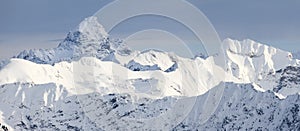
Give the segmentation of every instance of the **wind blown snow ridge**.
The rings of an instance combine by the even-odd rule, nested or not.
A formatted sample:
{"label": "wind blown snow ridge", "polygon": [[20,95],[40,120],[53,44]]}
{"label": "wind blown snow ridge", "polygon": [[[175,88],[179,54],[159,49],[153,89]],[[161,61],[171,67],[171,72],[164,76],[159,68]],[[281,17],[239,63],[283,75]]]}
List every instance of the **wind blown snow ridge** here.
{"label": "wind blown snow ridge", "polygon": [[[218,56],[187,58],[178,57],[175,53],[150,50],[142,52],[129,49],[122,40],[110,38],[103,27],[98,21],[96,17],[89,17],[82,21],[77,28],[70,32],[62,42],[54,49],[37,49],[24,51],[11,59],[0,62],[0,123],[9,129],[22,130],[139,130],[147,129],[160,130],[166,129],[181,130],[190,130],[194,129],[203,130],[295,130],[300,129],[299,124],[300,120],[299,111],[300,73],[299,60],[293,58],[291,53],[250,40],[239,41],[226,38],[223,43],[226,67],[220,67],[214,63]],[[149,123],[152,119],[161,117],[168,112],[174,112],[173,116],[180,116],[184,109],[174,110],[175,103],[179,101],[191,102],[195,100],[184,120],[176,123],[170,118],[157,120]],[[216,104],[216,99],[207,99],[210,94],[213,94],[219,90],[225,90],[220,99],[220,103],[207,121],[200,123],[203,112],[214,107],[207,107]],[[178,107],[185,107],[184,103]]]}

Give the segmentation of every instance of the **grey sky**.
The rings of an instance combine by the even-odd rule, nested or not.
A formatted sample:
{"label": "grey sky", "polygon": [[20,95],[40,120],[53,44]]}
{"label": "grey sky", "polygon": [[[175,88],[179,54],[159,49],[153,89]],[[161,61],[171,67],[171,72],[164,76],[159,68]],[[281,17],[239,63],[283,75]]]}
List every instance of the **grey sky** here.
{"label": "grey sky", "polygon": [[[0,58],[5,58],[11,56],[24,49],[35,48],[48,48],[56,46],[59,40],[64,38],[68,31],[75,27],[84,18],[92,15],[102,7],[111,1],[107,0],[50,0],[28,0],[24,1],[10,0],[0,0]],[[224,1],[218,0],[188,0],[194,5],[200,9],[209,19],[216,29],[222,39],[229,37],[232,38],[241,40],[247,38],[253,39],[285,50],[292,51],[300,50],[300,0],[289,0],[285,1],[281,0],[253,0],[249,1],[237,0],[228,0]],[[129,33],[134,30],[124,30],[120,29],[121,32],[115,32],[115,34]]]}

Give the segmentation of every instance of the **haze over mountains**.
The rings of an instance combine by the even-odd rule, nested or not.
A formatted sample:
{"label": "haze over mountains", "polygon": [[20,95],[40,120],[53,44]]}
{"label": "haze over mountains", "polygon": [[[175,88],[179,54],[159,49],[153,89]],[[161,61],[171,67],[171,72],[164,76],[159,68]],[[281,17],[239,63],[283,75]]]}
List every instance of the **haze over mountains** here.
{"label": "haze over mountains", "polygon": [[222,42],[225,67],[221,67],[214,63],[220,60],[220,54],[215,56],[188,58],[178,57],[175,53],[150,50],[142,52],[132,50],[124,44],[122,40],[110,38],[96,17],[90,17],[82,21],[77,28],[70,32],[64,40],[58,47],[51,49],[35,49],[22,52],[9,60],[5,60],[0,63],[0,123],[9,129],[22,130],[140,130],[144,129],[159,130],[189,130],[193,129],[204,130],[300,130],[299,106],[300,78],[299,60],[293,58],[292,53],[271,47],[248,39],[241,41],[226,39]]}

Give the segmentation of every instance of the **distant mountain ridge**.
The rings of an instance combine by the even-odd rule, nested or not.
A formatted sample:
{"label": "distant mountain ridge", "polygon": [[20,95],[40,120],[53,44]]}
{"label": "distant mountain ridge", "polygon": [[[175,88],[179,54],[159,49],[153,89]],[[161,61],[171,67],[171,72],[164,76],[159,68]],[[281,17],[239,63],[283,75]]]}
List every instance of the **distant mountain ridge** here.
{"label": "distant mountain ridge", "polygon": [[117,50],[124,50],[125,54],[126,48],[130,52],[124,45],[121,40],[110,40],[102,25],[98,23],[97,18],[95,17],[90,17],[82,21],[77,28],[70,32],[68,34],[64,40],[56,48],[48,49],[42,49],[26,50],[22,52],[13,58],[18,58],[28,60],[40,64],[54,64],[63,61],[68,61],[77,60],[83,57],[96,57],[99,59],[103,59],[111,54]]}

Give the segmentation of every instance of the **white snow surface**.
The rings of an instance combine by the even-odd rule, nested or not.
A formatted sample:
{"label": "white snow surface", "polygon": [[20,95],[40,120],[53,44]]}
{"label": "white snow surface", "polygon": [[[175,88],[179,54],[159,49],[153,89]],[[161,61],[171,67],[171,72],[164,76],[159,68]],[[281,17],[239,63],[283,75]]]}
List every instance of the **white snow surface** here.
{"label": "white snow surface", "polygon": [[[177,57],[179,68],[172,72],[165,72],[161,70],[145,71],[133,71],[121,65],[108,61],[102,61],[93,57],[83,57],[78,61],[74,61],[70,63],[64,62],[56,63],[54,66],[46,64],[38,64],[22,59],[11,59],[9,63],[0,71],[0,85],[15,83],[24,83],[41,84],[54,83],[64,86],[70,95],[87,94],[97,91],[102,93],[103,95],[111,93],[127,93],[131,95],[146,96],[155,99],[168,96],[196,96],[204,93],[221,82],[222,78],[218,77],[214,77],[212,70],[215,70],[222,74],[226,73],[221,68],[212,64],[213,60],[209,59],[204,60],[200,59],[193,60],[184,58]],[[145,84],[149,84],[149,81],[151,85],[146,92],[141,92],[140,88],[144,88]],[[136,81],[140,81],[138,85]],[[195,68],[200,69],[195,71]],[[187,78],[193,78],[191,79],[185,79]],[[156,82],[150,82],[155,80]]]}
{"label": "white snow surface", "polygon": [[109,36],[102,25],[98,22],[97,17],[92,17],[85,18],[73,32],[79,31],[80,32],[87,35],[85,39],[91,41],[99,41],[103,39],[108,37]]}

